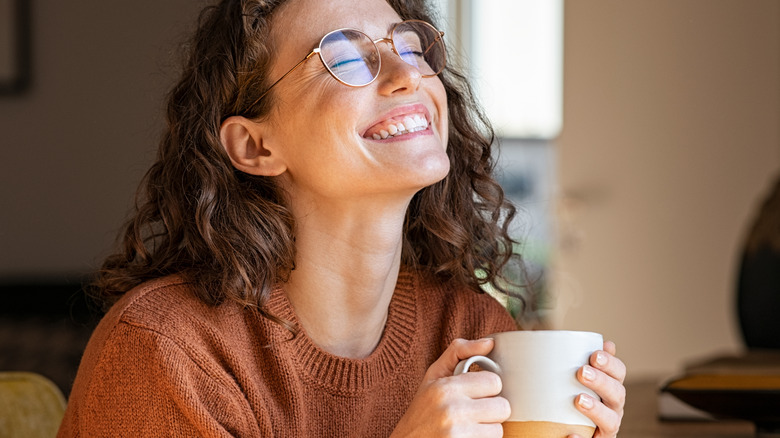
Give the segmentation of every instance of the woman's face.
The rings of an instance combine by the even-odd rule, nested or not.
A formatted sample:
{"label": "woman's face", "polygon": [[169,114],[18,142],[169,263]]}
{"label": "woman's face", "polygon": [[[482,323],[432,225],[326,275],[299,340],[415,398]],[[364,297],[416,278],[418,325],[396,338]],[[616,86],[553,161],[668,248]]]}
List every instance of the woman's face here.
{"label": "woman's face", "polygon": [[[375,200],[387,196],[408,200],[415,192],[444,178],[449,170],[449,161],[446,152],[448,117],[445,90],[438,77],[422,78],[418,70],[393,53],[388,43],[379,43],[381,69],[376,80],[363,88],[342,85],[331,76],[316,54],[273,88],[275,102],[268,121],[264,140],[276,145],[285,161],[286,172],[281,175],[294,200]],[[270,75],[272,81],[282,76],[318,44],[323,35],[335,29],[354,28],[362,31],[374,40],[388,37],[392,25],[402,20],[384,0],[290,0],[273,17],[273,27],[276,55]],[[407,119],[428,125],[425,130],[376,140],[373,135]]]}

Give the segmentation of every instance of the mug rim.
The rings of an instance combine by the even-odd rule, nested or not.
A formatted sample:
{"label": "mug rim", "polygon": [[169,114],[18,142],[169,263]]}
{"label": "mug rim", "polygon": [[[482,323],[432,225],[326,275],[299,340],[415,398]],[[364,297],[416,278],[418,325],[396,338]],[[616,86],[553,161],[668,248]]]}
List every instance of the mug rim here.
{"label": "mug rim", "polygon": [[516,334],[514,333],[532,334],[547,335],[549,336],[558,334],[563,335],[563,334],[581,336],[590,336],[595,335],[601,337],[603,340],[603,336],[601,333],[590,331],[566,330],[511,330],[513,331],[496,332],[485,337],[492,338],[496,336],[503,335]]}

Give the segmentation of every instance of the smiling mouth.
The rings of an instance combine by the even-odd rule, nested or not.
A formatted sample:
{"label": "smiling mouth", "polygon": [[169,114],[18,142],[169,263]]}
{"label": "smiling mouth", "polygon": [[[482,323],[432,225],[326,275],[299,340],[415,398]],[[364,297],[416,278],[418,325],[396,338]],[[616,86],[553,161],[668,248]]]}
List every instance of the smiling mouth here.
{"label": "smiling mouth", "polygon": [[381,140],[389,138],[393,138],[412,133],[425,130],[429,127],[429,122],[423,113],[408,114],[395,118],[388,119],[374,125],[362,137],[377,140]]}

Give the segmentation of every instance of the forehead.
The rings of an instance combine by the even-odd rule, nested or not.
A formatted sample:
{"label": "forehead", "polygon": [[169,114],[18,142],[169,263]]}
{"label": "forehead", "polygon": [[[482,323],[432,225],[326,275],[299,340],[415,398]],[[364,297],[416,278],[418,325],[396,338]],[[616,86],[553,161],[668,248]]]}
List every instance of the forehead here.
{"label": "forehead", "polygon": [[289,0],[273,15],[273,30],[279,51],[282,52],[286,49],[299,50],[309,50],[318,43],[322,36],[335,29],[346,28],[352,28],[359,29],[375,39],[386,37],[393,24],[402,20],[386,0]]}

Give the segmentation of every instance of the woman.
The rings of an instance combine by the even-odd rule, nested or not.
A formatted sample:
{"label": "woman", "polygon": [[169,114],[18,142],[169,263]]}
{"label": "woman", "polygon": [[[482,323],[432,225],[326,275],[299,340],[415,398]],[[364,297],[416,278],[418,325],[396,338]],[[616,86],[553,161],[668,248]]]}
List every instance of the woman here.
{"label": "woman", "polygon": [[[502,291],[506,281],[501,274],[511,258],[512,242],[500,222],[514,213],[491,177],[490,130],[474,111],[462,77],[444,67],[444,46],[421,2],[408,0],[291,0],[285,1],[227,0],[203,13],[183,77],[169,98],[167,134],[145,182],[142,200],[125,233],[123,251],[107,259],[98,282],[102,295],[118,298],[92,337],[79,371],[59,436],[479,436],[501,436],[501,422],[509,416],[508,402],[499,396],[501,380],[489,371],[451,376],[459,359],[491,351],[490,333],[515,329],[514,322],[497,302],[478,290],[487,282]],[[608,342],[599,362],[580,371],[579,377],[605,401],[580,396],[574,403],[598,424],[597,436],[614,437],[622,417],[624,368]]]}

